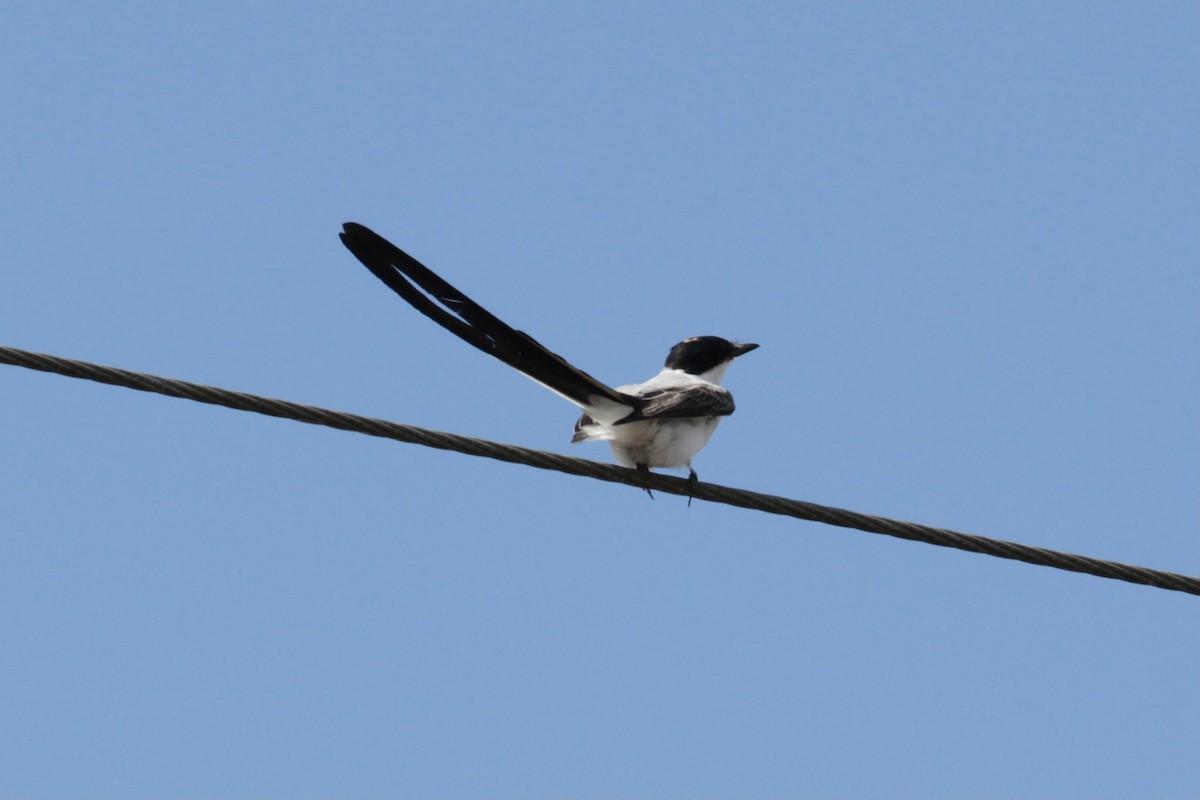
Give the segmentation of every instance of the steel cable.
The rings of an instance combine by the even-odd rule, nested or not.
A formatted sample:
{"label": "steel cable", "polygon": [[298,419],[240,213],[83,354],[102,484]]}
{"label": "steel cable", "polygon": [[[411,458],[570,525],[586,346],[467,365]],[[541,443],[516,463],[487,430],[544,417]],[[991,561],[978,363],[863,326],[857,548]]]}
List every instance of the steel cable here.
{"label": "steel cable", "polygon": [[1140,567],[872,515],[715,484],[699,482],[627,468],[311,406],[7,347],[0,346],[1,363],[251,412],[545,469],[787,516],[1102,577],[1200,595],[1200,578]]}

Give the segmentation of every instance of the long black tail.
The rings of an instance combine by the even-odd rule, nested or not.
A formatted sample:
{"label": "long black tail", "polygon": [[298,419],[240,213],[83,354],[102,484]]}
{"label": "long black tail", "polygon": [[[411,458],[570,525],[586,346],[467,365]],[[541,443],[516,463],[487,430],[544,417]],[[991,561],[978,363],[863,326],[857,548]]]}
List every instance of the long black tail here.
{"label": "long black tail", "polygon": [[550,351],[531,337],[508,326],[402,250],[363,225],[347,222],[340,236],[341,241],[369,270],[415,308],[461,339],[514,368],[579,406],[594,413],[598,409],[609,410],[609,415],[622,416],[639,406],[639,399],[617,392]]}

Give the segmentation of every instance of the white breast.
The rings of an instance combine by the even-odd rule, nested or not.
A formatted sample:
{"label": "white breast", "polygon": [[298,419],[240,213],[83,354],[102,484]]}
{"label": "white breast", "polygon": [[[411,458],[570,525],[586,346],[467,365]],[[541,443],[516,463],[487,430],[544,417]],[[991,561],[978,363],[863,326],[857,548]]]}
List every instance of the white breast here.
{"label": "white breast", "polygon": [[682,467],[689,466],[693,456],[706,445],[719,423],[719,417],[706,418],[657,420],[641,421],[613,427],[610,443],[615,459],[624,466],[633,467],[640,464],[656,468]]}

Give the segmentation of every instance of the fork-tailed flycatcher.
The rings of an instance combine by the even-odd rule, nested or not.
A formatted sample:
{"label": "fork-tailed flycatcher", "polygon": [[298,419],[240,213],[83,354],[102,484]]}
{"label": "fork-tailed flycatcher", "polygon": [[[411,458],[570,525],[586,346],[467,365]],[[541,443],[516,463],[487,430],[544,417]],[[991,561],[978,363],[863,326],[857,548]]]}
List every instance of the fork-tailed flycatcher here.
{"label": "fork-tailed flycatcher", "polygon": [[690,463],[695,454],[707,444],[721,417],[734,413],[733,395],[719,384],[733,359],[758,347],[754,344],[738,344],[716,336],[693,337],[676,344],[669,352],[663,369],[647,382],[610,388],[553,353],[526,334],[505,324],[403,251],[364,226],[346,222],[340,237],[345,246],[376,276],[419,311],[470,344],[505,363],[583,409],[583,414],[576,424],[572,443],[593,440],[608,440],[618,464],[639,469],[687,467],[692,483],[698,478]]}

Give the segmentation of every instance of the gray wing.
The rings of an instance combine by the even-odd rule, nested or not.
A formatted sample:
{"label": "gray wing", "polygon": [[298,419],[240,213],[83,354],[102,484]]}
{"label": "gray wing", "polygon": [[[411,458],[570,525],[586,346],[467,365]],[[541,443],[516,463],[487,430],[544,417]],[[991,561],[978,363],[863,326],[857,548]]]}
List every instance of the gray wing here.
{"label": "gray wing", "polygon": [[735,405],[731,393],[722,387],[714,384],[697,384],[691,386],[650,391],[639,395],[642,402],[636,412],[614,424],[623,424],[640,420],[653,419],[688,418],[725,416],[734,413]]}

